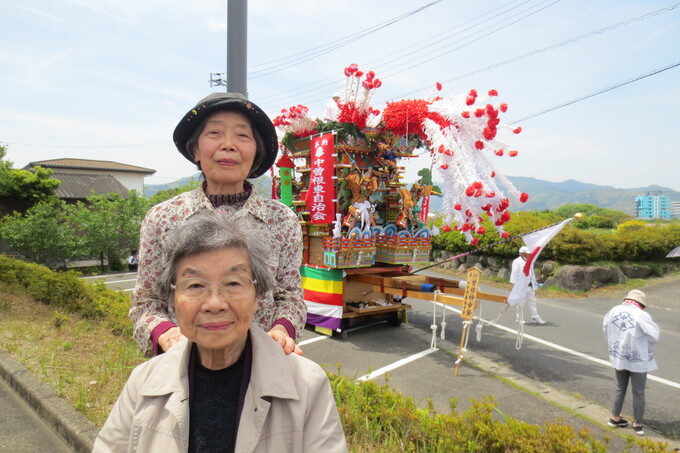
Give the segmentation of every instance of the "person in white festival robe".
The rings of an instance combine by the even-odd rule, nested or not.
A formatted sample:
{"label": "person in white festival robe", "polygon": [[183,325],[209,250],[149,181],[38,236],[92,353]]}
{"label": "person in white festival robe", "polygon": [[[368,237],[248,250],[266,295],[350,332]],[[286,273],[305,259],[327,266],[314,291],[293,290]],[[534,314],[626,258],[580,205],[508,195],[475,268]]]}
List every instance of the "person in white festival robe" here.
{"label": "person in white festival robe", "polygon": [[[538,314],[535,290],[538,286],[532,264],[530,266],[527,285],[527,289],[525,293],[524,298],[518,306],[518,321],[523,321],[523,317],[519,317],[519,311],[522,310],[522,305],[528,304],[530,311],[532,323],[543,324],[545,323]],[[520,256],[513,261],[510,282],[514,284],[524,280],[522,274],[525,266],[530,255],[529,248],[523,245],[519,250],[519,254]]]}

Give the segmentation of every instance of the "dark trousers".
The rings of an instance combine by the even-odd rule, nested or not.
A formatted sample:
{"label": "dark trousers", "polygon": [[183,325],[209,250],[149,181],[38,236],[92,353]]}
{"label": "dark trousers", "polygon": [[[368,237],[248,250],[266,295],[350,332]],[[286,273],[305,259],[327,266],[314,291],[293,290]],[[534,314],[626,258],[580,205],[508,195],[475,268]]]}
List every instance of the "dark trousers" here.
{"label": "dark trousers", "polygon": [[612,415],[616,416],[620,416],[629,381],[631,382],[633,399],[633,410],[634,420],[636,424],[642,424],[645,406],[645,391],[647,372],[633,372],[626,370],[615,370],[616,386],[613,396],[612,409]]}

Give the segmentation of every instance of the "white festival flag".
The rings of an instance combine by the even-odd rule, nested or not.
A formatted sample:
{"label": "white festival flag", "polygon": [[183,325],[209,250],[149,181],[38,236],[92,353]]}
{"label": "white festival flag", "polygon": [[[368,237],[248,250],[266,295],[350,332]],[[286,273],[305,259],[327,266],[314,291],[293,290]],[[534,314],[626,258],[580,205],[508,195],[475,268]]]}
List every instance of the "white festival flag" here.
{"label": "white festival flag", "polygon": [[530,256],[527,259],[522,272],[515,283],[511,292],[508,298],[508,303],[511,307],[520,302],[524,301],[528,290],[528,286],[530,282],[530,272],[540,253],[548,242],[565,226],[574,219],[570,218],[549,228],[542,229],[522,236],[523,241],[529,249]]}

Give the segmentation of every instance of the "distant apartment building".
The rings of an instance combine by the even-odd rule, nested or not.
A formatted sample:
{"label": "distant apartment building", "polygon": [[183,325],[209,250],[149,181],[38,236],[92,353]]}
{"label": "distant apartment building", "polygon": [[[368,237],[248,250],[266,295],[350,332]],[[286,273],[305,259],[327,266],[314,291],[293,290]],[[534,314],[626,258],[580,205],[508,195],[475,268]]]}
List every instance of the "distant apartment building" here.
{"label": "distant apartment building", "polygon": [[637,196],[635,199],[635,205],[634,209],[635,217],[639,219],[671,219],[671,202],[669,196],[663,195],[659,192],[649,192],[643,196]]}
{"label": "distant apartment building", "polygon": [[671,217],[674,218],[680,218],[680,201],[675,201],[671,202]]}

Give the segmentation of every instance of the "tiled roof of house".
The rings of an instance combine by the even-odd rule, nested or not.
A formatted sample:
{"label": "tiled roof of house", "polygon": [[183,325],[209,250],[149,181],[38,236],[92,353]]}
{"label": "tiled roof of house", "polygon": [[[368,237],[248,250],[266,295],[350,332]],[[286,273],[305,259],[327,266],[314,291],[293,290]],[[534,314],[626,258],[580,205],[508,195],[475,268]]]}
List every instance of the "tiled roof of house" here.
{"label": "tiled roof of house", "polygon": [[113,171],[126,172],[141,173],[150,175],[156,172],[155,170],[116,162],[108,161],[69,158],[61,159],[55,159],[31,162],[23,168],[27,169],[38,166],[55,170],[60,168],[65,169],[77,169],[105,171]]}
{"label": "tiled roof of house", "polygon": [[62,181],[57,189],[55,195],[60,198],[65,200],[84,199],[91,195],[93,190],[98,194],[117,193],[123,197],[127,197],[128,191],[112,174],[92,174],[60,173],[56,171],[50,177]]}

